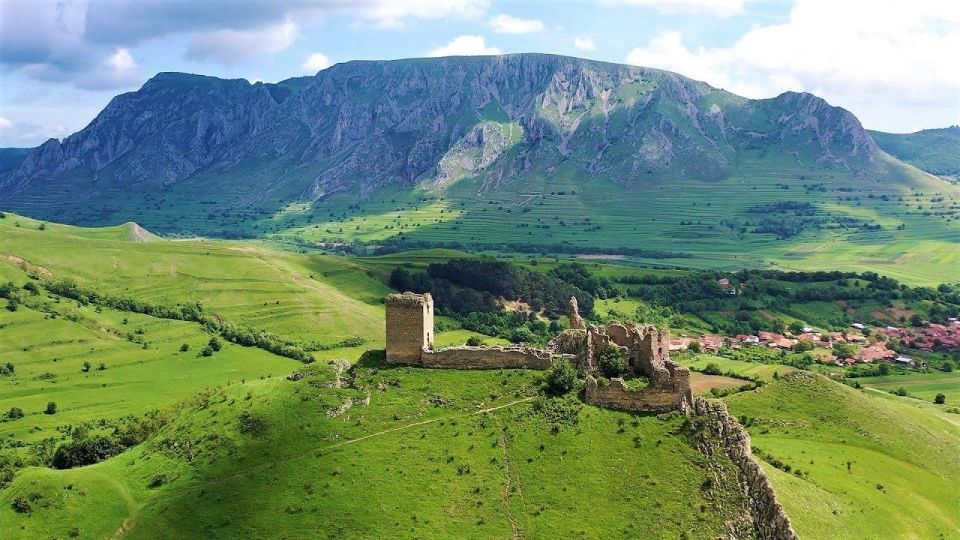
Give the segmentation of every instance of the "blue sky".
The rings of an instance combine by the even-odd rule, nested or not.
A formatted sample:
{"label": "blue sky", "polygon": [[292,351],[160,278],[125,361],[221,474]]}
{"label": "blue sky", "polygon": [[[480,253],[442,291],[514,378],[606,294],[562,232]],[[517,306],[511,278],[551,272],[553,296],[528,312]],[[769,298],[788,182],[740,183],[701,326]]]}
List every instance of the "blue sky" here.
{"label": "blue sky", "polygon": [[854,112],[868,128],[905,132],[960,123],[960,2],[929,0],[859,2],[850,0],[613,0],[526,1],[496,0],[277,0],[270,2],[241,0],[0,0],[0,146],[34,146],[51,137],[62,138],[82,128],[118,93],[134,90],[158,71],[181,71],[270,82],[314,73],[328,64],[357,59],[386,59],[453,54],[493,54],[523,52],[547,52],[669,69],[751,98],[771,97],[788,90],[810,91]]}

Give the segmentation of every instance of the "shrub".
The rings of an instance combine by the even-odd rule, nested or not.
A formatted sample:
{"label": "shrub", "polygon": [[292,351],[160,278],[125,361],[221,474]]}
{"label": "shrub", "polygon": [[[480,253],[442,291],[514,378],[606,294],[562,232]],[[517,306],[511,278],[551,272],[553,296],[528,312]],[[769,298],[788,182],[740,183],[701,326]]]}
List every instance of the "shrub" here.
{"label": "shrub", "polygon": [[84,361],[82,367],[81,371],[84,372],[89,372],[91,368],[91,364],[87,361]]}
{"label": "shrub", "polygon": [[201,350],[200,355],[205,357],[209,357],[213,355],[214,352],[212,348],[208,345]]}
{"label": "shrub", "polygon": [[48,402],[44,412],[49,415],[51,415],[56,414],[57,410],[57,405],[56,403],[51,401],[52,402]]}
{"label": "shrub", "polygon": [[187,343],[183,343],[180,347],[179,349],[181,353],[186,352],[188,352],[190,349],[190,345]]}
{"label": "shrub", "polygon": [[699,352],[701,348],[699,341],[693,341],[688,344],[687,349],[692,352]]}
{"label": "shrub", "polygon": [[570,361],[565,359],[561,359],[554,362],[547,376],[547,383],[548,391],[555,395],[563,395],[573,390],[576,385],[577,379],[576,371]]}
{"label": "shrub", "polygon": [[704,374],[713,375],[721,375],[722,373],[717,363],[713,362],[709,362],[703,371]]}
{"label": "shrub", "polygon": [[476,336],[472,336],[467,339],[466,344],[468,346],[481,346],[485,343],[483,341],[480,337]]}
{"label": "shrub", "polygon": [[934,403],[939,404],[944,404],[946,399],[946,397],[943,393],[939,393],[935,396]]}
{"label": "shrub", "polygon": [[622,351],[617,346],[608,346],[601,354],[598,363],[598,367],[602,375],[607,378],[622,377],[627,371],[627,365],[626,358]]}
{"label": "shrub", "polygon": [[896,394],[899,396],[907,396],[908,393],[906,389],[902,386],[896,391]]}
{"label": "shrub", "polygon": [[219,351],[222,349],[222,345],[219,339],[215,336],[210,339],[208,346],[214,351]]}
{"label": "shrub", "polygon": [[97,369],[103,371],[101,370],[106,370],[107,368],[106,364],[101,362],[98,367]]}
{"label": "shrub", "polygon": [[18,407],[14,406],[6,413],[6,417],[10,420],[14,420],[19,419],[24,417],[25,415],[24,411]]}
{"label": "shrub", "polygon": [[32,511],[32,508],[27,498],[21,495],[16,497],[15,497],[11,504],[11,506],[15,512],[20,513],[28,513]]}

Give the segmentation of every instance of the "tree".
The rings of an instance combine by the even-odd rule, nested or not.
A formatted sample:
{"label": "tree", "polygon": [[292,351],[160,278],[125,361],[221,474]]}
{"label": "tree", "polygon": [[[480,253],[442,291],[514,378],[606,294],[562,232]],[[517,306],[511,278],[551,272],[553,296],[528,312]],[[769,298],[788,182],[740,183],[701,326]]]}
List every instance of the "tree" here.
{"label": "tree", "polygon": [[56,403],[51,401],[52,402],[48,402],[45,410],[45,414],[51,415],[56,414],[57,410],[57,405]]}
{"label": "tree", "polygon": [[91,368],[91,364],[87,361],[84,361],[82,367],[82,372],[89,372]]}
{"label": "tree", "polygon": [[222,347],[222,345],[219,339],[215,336],[210,339],[209,343],[209,347],[214,351],[220,351]]}
{"label": "tree", "polygon": [[181,353],[186,352],[188,352],[190,349],[190,345],[187,343],[183,343],[180,347],[180,349],[179,349]]}
{"label": "tree", "polygon": [[24,417],[25,415],[24,411],[20,407],[13,406],[6,414],[7,418],[11,420],[15,420]]}
{"label": "tree", "polygon": [[954,366],[953,362],[949,361],[945,361],[941,368],[943,372],[951,372],[954,370]]}
{"label": "tree", "polygon": [[547,377],[547,384],[549,392],[555,395],[562,395],[571,391],[576,386],[577,375],[575,369],[568,359],[561,359],[554,362]]}
{"label": "tree", "polygon": [[943,393],[939,393],[935,396],[934,403],[939,404],[944,404],[946,399],[946,397]]}
{"label": "tree", "polygon": [[839,358],[850,358],[855,354],[856,350],[855,346],[851,344],[847,343],[834,343],[832,348],[835,355]]}
{"label": "tree", "polygon": [[476,336],[470,336],[466,341],[466,345],[474,347],[481,346],[483,345],[483,341],[480,337]]}
{"label": "tree", "polygon": [[889,364],[884,362],[879,365],[878,370],[879,374],[882,375],[888,375],[890,372],[890,368]]}
{"label": "tree", "polygon": [[611,345],[606,348],[601,354],[598,361],[598,368],[603,376],[608,378],[621,377],[627,372],[627,364],[625,356],[619,347]]}
{"label": "tree", "polygon": [[701,349],[700,342],[695,340],[688,344],[687,349],[692,352],[699,352]]}

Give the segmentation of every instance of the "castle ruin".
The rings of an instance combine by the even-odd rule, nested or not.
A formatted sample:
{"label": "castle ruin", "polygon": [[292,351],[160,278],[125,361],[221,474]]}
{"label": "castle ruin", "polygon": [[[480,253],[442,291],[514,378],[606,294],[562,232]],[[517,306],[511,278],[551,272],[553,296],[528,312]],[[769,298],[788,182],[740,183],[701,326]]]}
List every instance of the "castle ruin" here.
{"label": "castle ruin", "polygon": [[[470,369],[549,369],[557,359],[568,359],[586,379],[585,402],[594,406],[634,412],[665,412],[677,410],[692,417],[696,428],[698,449],[707,456],[724,451],[737,467],[738,481],[746,496],[749,519],[757,538],[795,540],[797,536],[766,475],[752,456],[749,435],[723,404],[692,397],[689,370],[669,359],[669,336],[668,331],[632,323],[613,323],[606,326],[588,325],[579,315],[575,298],[570,301],[570,329],[563,331],[543,349],[523,346],[487,347],[462,346],[434,349],[434,307],[431,295],[408,293],[389,295],[386,300],[386,359],[388,363],[435,368]],[[633,375],[646,377],[649,382],[645,387],[632,389],[623,378],[600,378],[598,367],[601,357],[612,346],[626,357],[628,371]]]}
{"label": "castle ruin", "polygon": [[[616,323],[602,327],[587,325],[579,315],[575,298],[571,300],[571,329],[563,332],[544,349],[524,346],[458,346],[434,350],[433,301],[431,295],[406,292],[388,296],[386,300],[386,359],[388,363],[410,365],[433,368],[472,369],[528,369],[547,370],[558,359],[569,359],[587,380],[585,402],[598,406],[637,412],[663,412],[671,410],[686,411],[692,402],[688,369],[670,360],[668,350],[669,334],[652,326]],[[649,382],[644,388],[630,389],[622,378],[604,379],[597,372],[599,359],[609,347],[616,347],[624,354],[631,374],[648,378]]]}

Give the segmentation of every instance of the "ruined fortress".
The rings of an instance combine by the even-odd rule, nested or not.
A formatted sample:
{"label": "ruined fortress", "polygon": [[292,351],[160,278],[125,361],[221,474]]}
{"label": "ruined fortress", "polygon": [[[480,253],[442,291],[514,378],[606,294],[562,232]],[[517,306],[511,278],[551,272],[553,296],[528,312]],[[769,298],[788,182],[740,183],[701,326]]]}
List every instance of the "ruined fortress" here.
{"label": "ruined fortress", "polygon": [[[571,298],[570,329],[562,333],[543,349],[523,346],[462,346],[434,349],[433,300],[429,294],[408,293],[389,295],[386,301],[386,359],[389,363],[413,365],[431,368],[480,369],[513,368],[547,370],[557,358],[570,360],[587,382],[585,397],[587,403],[603,407],[638,412],[664,412],[672,410],[686,411],[692,404],[688,369],[670,360],[668,352],[669,334],[654,327],[616,323],[603,327],[585,324],[578,312],[576,300]],[[630,389],[623,378],[605,379],[598,375],[598,361],[608,348],[618,348],[627,360],[627,368],[632,375],[646,377],[650,382],[644,388]]]}
{"label": "ruined fortress", "polygon": [[[576,298],[570,301],[570,328],[561,333],[543,349],[523,346],[487,347],[456,346],[435,350],[434,345],[434,305],[431,295],[408,293],[389,295],[386,300],[386,359],[388,363],[437,368],[468,369],[496,369],[505,368],[546,370],[558,359],[569,359],[586,380],[585,403],[601,407],[636,412],[658,412],[679,411],[691,417],[697,437],[697,446],[706,456],[725,453],[736,466],[736,477],[747,499],[748,530],[744,534],[763,539],[796,540],[797,536],[767,477],[752,456],[749,435],[736,419],[727,413],[725,404],[692,397],[689,369],[670,360],[668,351],[669,336],[666,330],[629,323],[615,323],[602,327],[587,324],[578,313]],[[646,377],[650,382],[644,387],[633,390],[623,378],[606,379],[600,376],[598,367],[601,357],[610,348],[617,348],[627,360],[627,368],[632,375]],[[730,538],[742,537],[744,531],[730,530]]]}

